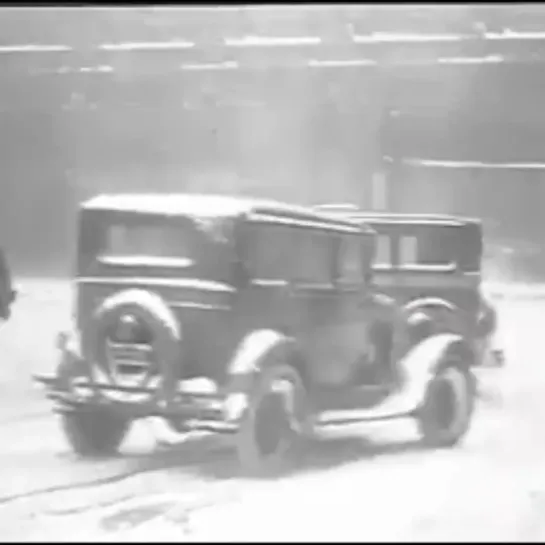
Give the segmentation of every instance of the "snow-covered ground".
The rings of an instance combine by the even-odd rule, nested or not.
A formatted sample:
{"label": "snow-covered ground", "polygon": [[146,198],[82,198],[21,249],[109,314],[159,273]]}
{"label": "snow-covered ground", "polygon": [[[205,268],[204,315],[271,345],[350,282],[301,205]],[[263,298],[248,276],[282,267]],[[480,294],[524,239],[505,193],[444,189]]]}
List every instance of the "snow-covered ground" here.
{"label": "snow-covered ground", "polygon": [[310,450],[305,464],[295,473],[274,481],[252,481],[238,477],[228,444],[222,439],[194,437],[167,450],[156,447],[157,430],[147,421],[136,426],[119,458],[79,461],[69,454],[56,422],[28,382],[31,372],[44,371],[54,360],[54,334],[69,315],[69,288],[62,283],[27,282],[13,321],[0,331],[0,344],[6,352],[0,373],[2,446],[0,450],[0,534],[4,540],[162,540],[171,541],[240,540],[281,541],[374,540],[532,540],[545,540],[545,440],[541,419],[545,411],[545,368],[542,360],[541,325],[545,312],[545,302],[516,287],[500,286],[503,296],[496,299],[501,314],[508,362],[503,370],[481,370],[482,397],[471,433],[459,448],[437,452],[420,450],[411,422],[361,426],[324,433]]}

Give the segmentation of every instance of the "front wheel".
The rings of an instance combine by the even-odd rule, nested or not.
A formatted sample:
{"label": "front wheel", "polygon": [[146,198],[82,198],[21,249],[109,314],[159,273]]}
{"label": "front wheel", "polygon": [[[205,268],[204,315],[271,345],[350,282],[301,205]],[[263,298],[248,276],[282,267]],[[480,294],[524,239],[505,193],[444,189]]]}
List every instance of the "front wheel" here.
{"label": "front wheel", "polygon": [[473,414],[475,390],[473,385],[471,372],[463,370],[457,366],[451,365],[439,371],[429,384],[424,403],[417,415],[417,423],[424,443],[435,448],[454,446],[465,436],[470,426]]}
{"label": "front wheel", "polygon": [[297,451],[302,438],[312,432],[305,389],[298,372],[291,366],[278,364],[265,369],[259,374],[256,384],[249,396],[249,402],[241,421],[236,440],[237,456],[244,471],[253,474],[259,474],[279,471],[283,466]]}
{"label": "front wheel", "polygon": [[[61,411],[61,425],[66,438],[73,451],[82,456],[98,456],[115,454],[130,428],[130,421],[116,413],[110,410],[102,408],[72,408]],[[66,353],[57,370],[57,377],[59,390],[66,393],[73,392],[75,379],[85,375],[85,366],[83,361]]]}

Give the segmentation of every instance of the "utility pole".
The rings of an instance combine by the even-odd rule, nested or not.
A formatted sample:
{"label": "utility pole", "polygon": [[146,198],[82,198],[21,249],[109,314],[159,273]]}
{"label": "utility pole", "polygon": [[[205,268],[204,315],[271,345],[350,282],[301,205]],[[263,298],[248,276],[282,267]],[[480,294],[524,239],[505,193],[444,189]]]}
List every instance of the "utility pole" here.
{"label": "utility pole", "polygon": [[395,83],[388,70],[380,72],[382,96],[386,98],[382,102],[381,115],[379,121],[377,135],[378,139],[377,154],[377,167],[374,173],[372,183],[372,205],[374,210],[385,210],[392,208],[392,191],[395,191],[395,186],[399,181],[398,173],[400,168],[399,139],[399,126],[400,112],[395,108],[394,89]]}

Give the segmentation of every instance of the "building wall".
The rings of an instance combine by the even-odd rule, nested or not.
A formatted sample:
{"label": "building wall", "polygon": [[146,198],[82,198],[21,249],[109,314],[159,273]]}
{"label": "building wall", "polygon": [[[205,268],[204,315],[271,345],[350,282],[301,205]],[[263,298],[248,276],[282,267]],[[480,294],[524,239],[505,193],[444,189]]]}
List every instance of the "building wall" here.
{"label": "building wall", "polygon": [[[331,91],[331,74],[286,70],[267,72],[201,75],[179,73],[141,76],[136,68],[129,78],[114,73],[60,74],[3,74],[3,100],[0,106],[0,132],[6,136],[0,152],[2,175],[0,190],[0,225],[3,243],[23,269],[34,263],[66,261],[74,242],[75,209],[79,201],[101,191],[186,191],[244,193],[309,204],[338,200],[361,200],[366,190],[365,182],[377,168],[377,144],[374,132],[378,117],[375,73],[357,80],[351,87],[341,74]],[[335,101],[334,92],[346,94]]]}
{"label": "building wall", "polygon": [[540,107],[545,87],[545,75],[540,64],[498,64],[440,66],[436,65],[421,69],[405,70],[391,77],[391,87],[396,90],[391,102],[401,111],[398,127],[401,148],[400,153],[409,157],[422,157],[447,160],[494,162],[536,162],[544,159],[545,131],[545,111]]}
{"label": "building wall", "polygon": [[[458,162],[545,162],[545,114],[541,106],[545,76],[539,65],[433,65],[425,68],[291,69],[197,73],[140,71],[138,54],[134,54],[130,69],[119,72],[34,72],[22,68],[23,59],[9,61],[17,69],[1,72],[0,130],[4,136],[1,149],[0,222],[2,240],[23,268],[36,264],[68,262],[72,248],[76,203],[97,191],[132,191],[136,190],[234,192],[255,194],[305,203],[348,200],[371,207],[373,174],[382,168],[381,156],[391,154],[397,162],[389,186],[387,205],[393,210],[454,212],[480,216],[509,236],[539,237],[543,219],[540,206],[543,187],[541,171],[410,167],[403,162],[412,159]],[[398,110],[394,121],[384,124],[384,111]]]}
{"label": "building wall", "polygon": [[[489,226],[495,226],[507,236],[519,236],[537,240],[544,226],[542,210],[545,194],[545,114],[540,105],[545,87],[545,76],[538,65],[497,65],[476,67],[454,67],[403,74],[395,88],[400,89],[394,100],[400,114],[389,129],[397,161],[390,180],[389,204],[392,208],[407,211],[439,211],[474,215],[485,218]],[[434,167],[414,166],[426,161],[435,163]]]}

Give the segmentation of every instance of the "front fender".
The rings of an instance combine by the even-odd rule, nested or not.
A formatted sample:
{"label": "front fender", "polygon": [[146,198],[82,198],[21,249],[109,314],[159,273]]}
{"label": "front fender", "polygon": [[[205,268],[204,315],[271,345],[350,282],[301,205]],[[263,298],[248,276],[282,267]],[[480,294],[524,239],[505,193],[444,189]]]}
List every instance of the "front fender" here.
{"label": "front fender", "polygon": [[449,356],[457,357],[457,364],[469,370],[473,363],[474,355],[470,347],[462,336],[450,333],[443,333],[429,337],[412,347],[398,363],[402,379],[403,398],[407,400],[407,404],[414,409],[418,408],[424,399],[429,383],[442,366],[449,362]]}
{"label": "front fender", "polygon": [[294,340],[275,330],[264,329],[251,332],[238,346],[228,366],[228,381],[227,394],[224,405],[224,415],[227,421],[235,421],[240,417],[247,406],[249,390],[258,371],[274,356],[282,357],[286,352],[294,344]]}
{"label": "front fender", "polygon": [[410,317],[420,313],[428,317],[430,321],[430,329],[429,333],[433,333],[437,334],[445,332],[459,333],[463,330],[457,318],[460,314],[459,309],[454,303],[439,297],[419,297],[407,303],[404,307],[405,316]]}
{"label": "front fender", "polygon": [[492,337],[496,332],[498,328],[498,313],[491,301],[484,297],[481,298],[481,307],[479,313],[477,324],[477,337],[483,338]]}
{"label": "front fender", "polygon": [[404,306],[404,310],[410,313],[425,308],[440,308],[452,312],[456,312],[458,309],[458,307],[449,301],[438,297],[420,297],[410,301]]}

